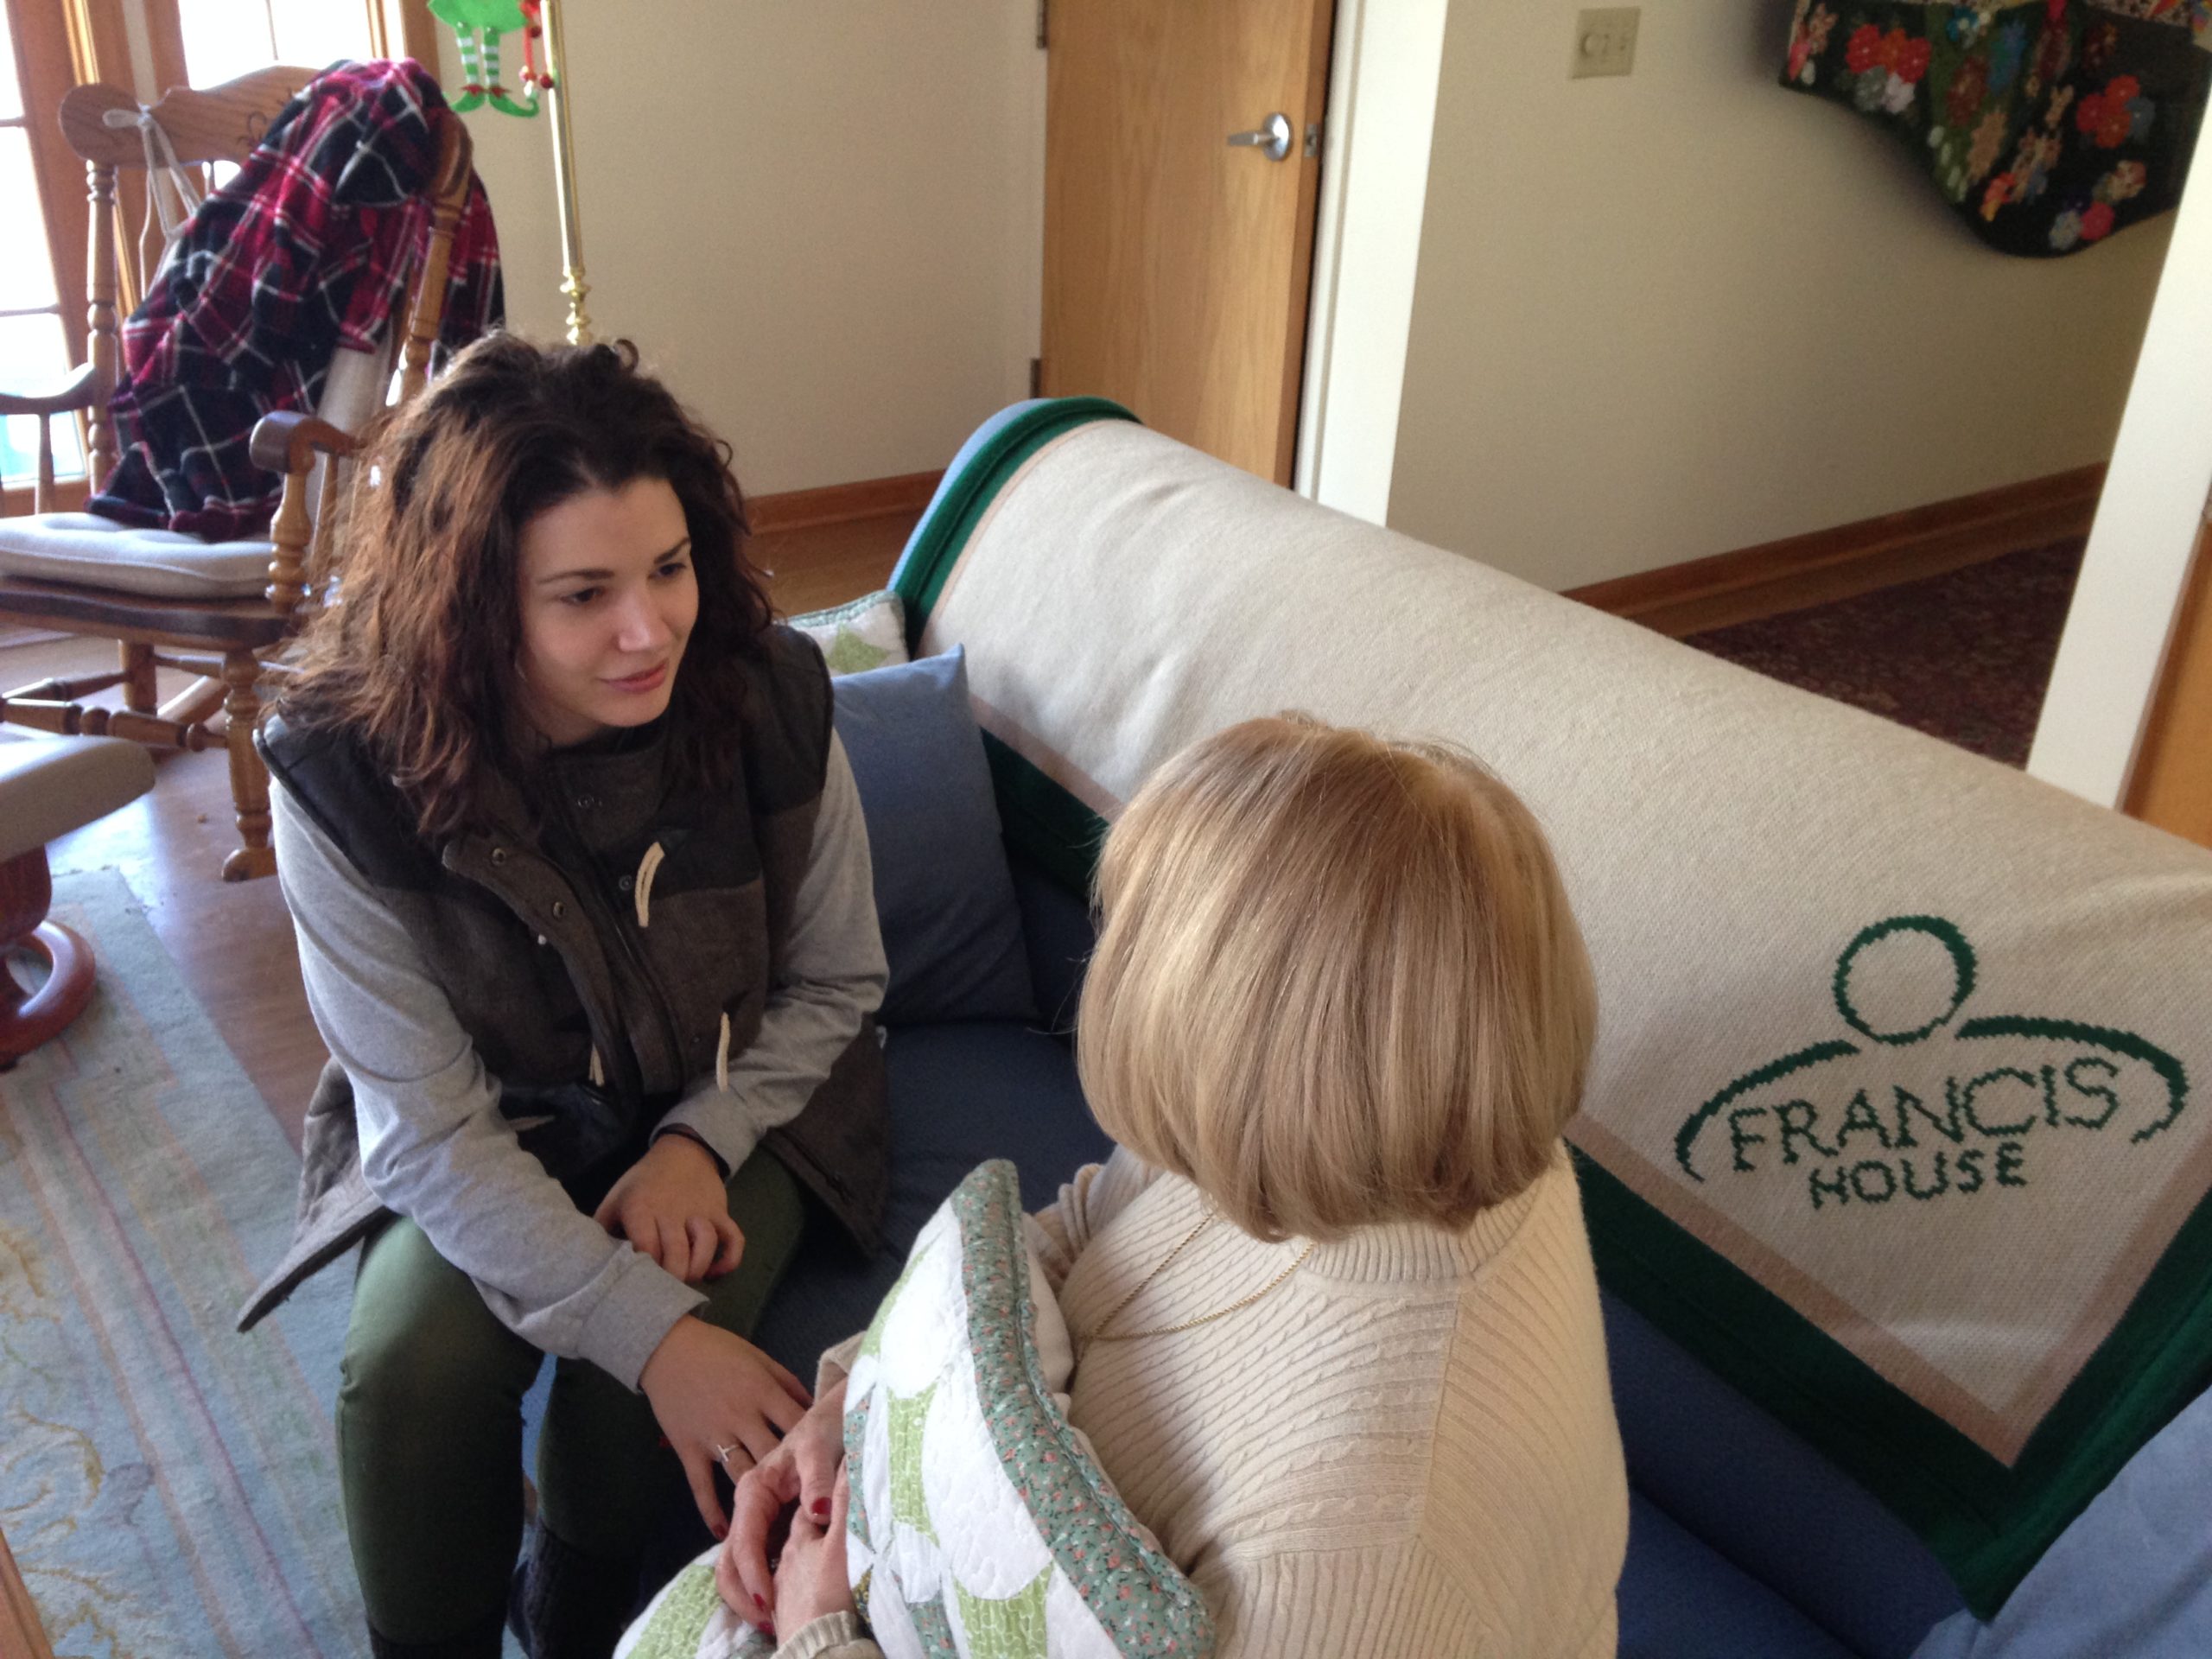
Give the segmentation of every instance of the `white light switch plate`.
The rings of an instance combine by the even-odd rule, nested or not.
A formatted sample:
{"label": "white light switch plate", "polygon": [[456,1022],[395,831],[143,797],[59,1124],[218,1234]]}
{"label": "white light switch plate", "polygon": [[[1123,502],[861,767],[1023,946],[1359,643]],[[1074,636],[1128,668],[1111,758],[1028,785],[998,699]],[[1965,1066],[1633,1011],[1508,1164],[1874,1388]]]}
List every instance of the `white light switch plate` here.
{"label": "white light switch plate", "polygon": [[1632,71],[1641,7],[1585,10],[1578,14],[1569,78],[1630,75]]}

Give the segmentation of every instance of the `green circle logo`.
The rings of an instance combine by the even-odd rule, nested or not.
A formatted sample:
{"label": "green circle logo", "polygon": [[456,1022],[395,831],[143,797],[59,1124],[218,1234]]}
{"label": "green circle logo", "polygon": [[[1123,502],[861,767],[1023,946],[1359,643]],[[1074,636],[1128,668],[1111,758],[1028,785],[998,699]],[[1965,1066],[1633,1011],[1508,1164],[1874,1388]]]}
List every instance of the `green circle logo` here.
{"label": "green circle logo", "polygon": [[1903,1046],[1920,1041],[1948,1022],[1971,995],[1976,982],[1976,955],[1961,931],[1948,920],[1934,916],[1898,916],[1871,925],[1851,941],[1838,961],[1834,982],[1835,1004],[1847,1024],[1866,1037],[1885,1045]]}

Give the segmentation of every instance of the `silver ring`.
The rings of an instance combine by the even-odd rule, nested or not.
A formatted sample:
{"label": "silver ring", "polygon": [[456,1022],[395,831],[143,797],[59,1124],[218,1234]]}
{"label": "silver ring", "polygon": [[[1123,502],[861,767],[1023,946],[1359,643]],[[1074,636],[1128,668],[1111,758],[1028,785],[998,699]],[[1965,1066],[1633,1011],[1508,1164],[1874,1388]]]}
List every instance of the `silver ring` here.
{"label": "silver ring", "polygon": [[716,1459],[727,1471],[731,1458],[742,1448],[739,1446],[717,1444],[714,1448]]}

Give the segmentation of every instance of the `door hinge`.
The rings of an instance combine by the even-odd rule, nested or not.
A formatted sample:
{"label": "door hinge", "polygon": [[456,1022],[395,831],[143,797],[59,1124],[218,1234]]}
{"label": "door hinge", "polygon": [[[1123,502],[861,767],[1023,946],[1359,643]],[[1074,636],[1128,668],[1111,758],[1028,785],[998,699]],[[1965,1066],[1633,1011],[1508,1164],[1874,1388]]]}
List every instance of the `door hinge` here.
{"label": "door hinge", "polygon": [[1043,397],[1042,360],[1040,357],[1034,357],[1030,360],[1029,375],[1029,397],[1033,399]]}
{"label": "door hinge", "polygon": [[1318,158],[1321,153],[1322,128],[1319,123],[1309,123],[1305,126],[1302,150],[1303,156],[1307,158]]}
{"label": "door hinge", "polygon": [[1036,45],[1039,49],[1047,49],[1049,41],[1049,0],[1038,0],[1036,16]]}

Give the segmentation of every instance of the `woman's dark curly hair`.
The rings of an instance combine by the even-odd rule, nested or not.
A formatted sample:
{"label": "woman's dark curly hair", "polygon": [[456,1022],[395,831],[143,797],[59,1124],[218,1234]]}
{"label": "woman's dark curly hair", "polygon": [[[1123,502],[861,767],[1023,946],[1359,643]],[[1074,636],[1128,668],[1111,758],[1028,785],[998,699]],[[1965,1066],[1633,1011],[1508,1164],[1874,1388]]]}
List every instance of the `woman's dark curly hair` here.
{"label": "woman's dark curly hair", "polygon": [[349,728],[360,736],[413,806],[422,835],[434,841],[484,824],[489,780],[524,776],[530,766],[515,711],[520,533],[531,518],[582,493],[658,478],[672,486],[685,512],[699,595],[698,616],[675,678],[671,714],[677,785],[716,785],[733,777],[744,686],[739,659],[756,654],[772,615],[760,572],[746,559],[747,517],[727,445],[707,432],[658,381],[640,371],[632,345],[546,349],[505,334],[471,345],[440,378],[374,436],[334,525],[339,594],[304,632],[300,671],[281,699],[286,719],[306,727]]}

